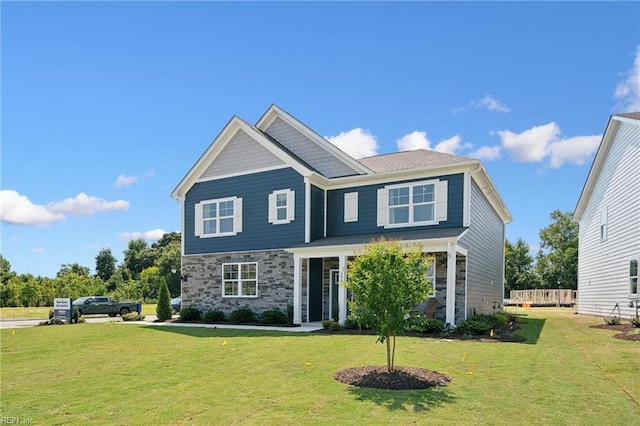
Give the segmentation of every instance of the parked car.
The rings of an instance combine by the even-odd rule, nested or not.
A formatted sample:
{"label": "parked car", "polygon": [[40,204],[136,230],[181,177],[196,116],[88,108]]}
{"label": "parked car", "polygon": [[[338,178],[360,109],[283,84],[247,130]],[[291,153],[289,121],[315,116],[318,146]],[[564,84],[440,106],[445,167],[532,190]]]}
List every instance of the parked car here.
{"label": "parked car", "polygon": [[171,306],[175,314],[179,313],[181,309],[181,296],[179,296],[177,297],[172,299],[171,302]]}
{"label": "parked car", "polygon": [[117,315],[124,315],[137,310],[139,305],[137,302],[120,302],[112,300],[110,297],[104,296],[89,296],[77,299],[73,302],[73,306],[77,307],[80,315],[95,314],[107,314],[113,317]]}

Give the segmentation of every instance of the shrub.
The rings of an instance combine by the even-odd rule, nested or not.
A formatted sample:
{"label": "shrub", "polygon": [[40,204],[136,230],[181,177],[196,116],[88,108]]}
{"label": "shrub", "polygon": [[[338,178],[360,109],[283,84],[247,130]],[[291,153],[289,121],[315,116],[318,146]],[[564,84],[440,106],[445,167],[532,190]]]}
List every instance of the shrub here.
{"label": "shrub", "polygon": [[340,330],[342,327],[337,321],[329,320],[325,320],[321,322],[325,330],[336,331]]}
{"label": "shrub", "polygon": [[139,313],[134,311],[127,314],[121,316],[122,320],[125,321],[140,321],[144,319],[145,317]]}
{"label": "shrub", "polygon": [[445,324],[441,320],[433,318],[429,318],[423,315],[420,314],[410,317],[410,324],[408,328],[409,330],[428,334],[440,333],[445,329]]}
{"label": "shrub", "polygon": [[343,328],[348,329],[360,329],[364,328],[362,326],[354,316],[350,315],[349,315],[342,326]]}
{"label": "shrub", "polygon": [[53,325],[64,325],[65,323],[64,321],[54,318],[50,318],[49,320],[43,321],[39,323],[40,326]]}
{"label": "shrub", "polygon": [[237,309],[231,313],[229,317],[229,321],[233,323],[247,323],[255,321],[255,314],[250,308],[246,307]]}
{"label": "shrub", "polygon": [[225,321],[226,317],[223,311],[216,309],[217,310],[213,310],[207,311],[204,315],[204,321],[210,323],[217,322],[221,322]]}
{"label": "shrub", "polygon": [[192,307],[185,307],[180,310],[180,317],[181,321],[186,321],[184,322],[193,321],[199,321],[201,318],[201,312],[199,309]]}
{"label": "shrub", "polygon": [[608,325],[616,325],[620,324],[620,320],[619,317],[615,316],[610,316],[605,318],[605,323]]}
{"label": "shrub", "polygon": [[164,321],[168,320],[172,318],[172,311],[170,294],[167,286],[166,281],[162,280],[158,293],[158,300],[156,310],[157,317],[159,321]]}
{"label": "shrub", "polygon": [[639,328],[640,328],[640,317],[638,316],[634,316],[636,317],[632,317],[630,321],[633,326]]}
{"label": "shrub", "polygon": [[288,320],[287,321],[287,316],[283,312],[278,309],[273,309],[264,311],[260,315],[260,323],[265,324],[286,324]]}
{"label": "shrub", "polygon": [[464,321],[459,324],[456,328],[456,332],[464,336],[473,335],[481,335],[488,334],[492,329],[496,328],[496,320],[493,319],[492,316],[486,315],[476,315],[478,316],[471,317]]}

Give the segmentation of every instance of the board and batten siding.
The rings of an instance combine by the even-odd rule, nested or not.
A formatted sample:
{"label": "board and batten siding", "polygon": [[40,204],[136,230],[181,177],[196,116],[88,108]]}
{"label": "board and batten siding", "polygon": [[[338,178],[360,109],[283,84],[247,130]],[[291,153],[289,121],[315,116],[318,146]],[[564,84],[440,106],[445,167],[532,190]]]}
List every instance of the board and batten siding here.
{"label": "board and batten siding", "polygon": [[[579,223],[578,299],[578,313],[605,316],[611,313],[618,302],[622,316],[635,315],[635,309],[629,308],[629,263],[631,259],[640,259],[640,125],[621,122],[610,148]],[[602,210],[606,208],[607,224],[607,239],[601,239],[600,228]]]}
{"label": "board and batten siding", "polygon": [[[185,255],[279,249],[303,243],[305,235],[304,215],[305,187],[303,177],[291,168],[286,168],[269,171],[196,183],[186,194],[184,209],[184,234],[185,242],[184,251]],[[242,231],[232,236],[199,238],[195,234],[195,204],[204,201],[226,197],[242,197]],[[269,223],[269,194],[276,190],[290,189],[295,191],[295,216],[293,222],[276,225]]]}
{"label": "board and batten siding", "polygon": [[[464,182],[464,173],[442,176],[428,177],[406,181],[396,181],[373,185],[362,186],[329,191],[327,199],[328,216],[327,225],[327,237],[339,236],[358,235],[378,233],[397,232],[405,229],[410,230],[459,227],[463,226]],[[412,226],[404,228],[390,228],[386,229],[377,225],[377,190],[386,186],[413,182],[438,179],[448,181],[447,200],[447,220],[434,225],[420,226]],[[358,192],[358,221],[344,222],[344,193]]]}
{"label": "board and batten siding", "polygon": [[467,301],[466,313],[467,317],[477,314],[493,312],[494,302],[498,302],[502,307],[504,287],[504,260],[505,224],[495,211],[474,180],[470,179],[471,184],[470,193],[470,227],[459,243],[468,250],[467,259]]}

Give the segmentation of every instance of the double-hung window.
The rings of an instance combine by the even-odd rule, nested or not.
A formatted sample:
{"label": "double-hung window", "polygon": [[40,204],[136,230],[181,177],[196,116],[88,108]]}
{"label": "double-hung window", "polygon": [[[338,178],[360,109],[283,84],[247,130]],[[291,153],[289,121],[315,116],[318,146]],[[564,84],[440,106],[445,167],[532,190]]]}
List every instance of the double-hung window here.
{"label": "double-hung window", "polygon": [[435,256],[427,256],[426,259],[430,262],[426,269],[425,275],[430,281],[431,286],[434,292],[428,296],[432,298],[436,296],[436,260]]}
{"label": "double-hung window", "polygon": [[223,291],[223,297],[257,297],[257,263],[227,263],[223,265],[223,283],[222,287]]}
{"label": "double-hung window", "polygon": [[639,260],[635,259],[630,261],[629,276],[629,289],[630,295],[636,296],[640,296],[638,288],[638,261]]}
{"label": "double-hung window", "polygon": [[214,237],[235,235],[242,230],[242,199],[235,197],[210,200],[205,200],[195,205],[195,235],[201,237]]}
{"label": "double-hung window", "polygon": [[425,181],[391,185],[387,186],[378,190],[378,225],[387,228],[414,226],[431,225],[447,220],[447,190],[448,182],[444,180]]}
{"label": "double-hung window", "polygon": [[269,206],[269,214],[268,221],[272,224],[286,224],[292,222],[295,217],[295,191],[288,189],[278,190],[271,193],[268,198]]}

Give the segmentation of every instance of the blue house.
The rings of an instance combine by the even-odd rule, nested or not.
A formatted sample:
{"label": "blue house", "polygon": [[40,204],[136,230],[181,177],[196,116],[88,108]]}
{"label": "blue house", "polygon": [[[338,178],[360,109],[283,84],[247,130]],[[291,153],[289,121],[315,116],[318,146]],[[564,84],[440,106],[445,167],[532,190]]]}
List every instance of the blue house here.
{"label": "blue house", "polygon": [[366,243],[382,237],[420,244],[433,261],[429,273],[437,289],[429,305],[438,305],[435,316],[453,325],[475,314],[488,313],[502,304],[503,296],[505,224],[512,220],[509,212],[480,161],[429,150],[408,151],[356,160],[340,150],[278,106],[272,105],[254,126],[234,116],[182,180],[171,195],[182,204],[182,304],[203,310],[219,309],[228,313],[240,307],[249,307],[255,312],[276,308],[285,311],[288,304],[294,305],[294,323],[318,321],[337,317],[342,323],[347,317],[347,290],[341,283],[345,277],[348,260],[358,254]]}

